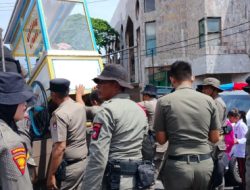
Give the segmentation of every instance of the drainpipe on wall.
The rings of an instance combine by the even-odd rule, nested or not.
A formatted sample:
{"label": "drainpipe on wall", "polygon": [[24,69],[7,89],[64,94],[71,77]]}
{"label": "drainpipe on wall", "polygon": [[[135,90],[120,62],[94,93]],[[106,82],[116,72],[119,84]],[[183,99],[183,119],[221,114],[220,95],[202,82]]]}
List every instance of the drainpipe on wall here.
{"label": "drainpipe on wall", "polygon": [[140,72],[143,71],[141,69],[140,56],[140,48],[137,42],[137,54],[138,68],[138,84],[140,85],[141,80],[141,76]]}
{"label": "drainpipe on wall", "polygon": [[153,76],[153,85],[155,85],[155,78],[154,74],[155,76],[154,67],[154,50],[153,49],[151,50],[152,62]]}
{"label": "drainpipe on wall", "polygon": [[6,72],[5,60],[4,53],[4,47],[2,35],[3,30],[4,29],[0,28],[0,43],[2,58],[2,62],[3,72]]}

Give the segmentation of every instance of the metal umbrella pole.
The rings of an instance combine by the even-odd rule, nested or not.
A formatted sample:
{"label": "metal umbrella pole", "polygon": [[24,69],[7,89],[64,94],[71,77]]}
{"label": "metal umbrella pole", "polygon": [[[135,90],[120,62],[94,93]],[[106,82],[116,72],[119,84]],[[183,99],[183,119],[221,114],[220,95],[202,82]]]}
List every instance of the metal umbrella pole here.
{"label": "metal umbrella pole", "polygon": [[5,60],[4,53],[4,47],[2,35],[3,30],[4,29],[0,28],[0,43],[1,47],[2,61],[3,72],[6,72]]}

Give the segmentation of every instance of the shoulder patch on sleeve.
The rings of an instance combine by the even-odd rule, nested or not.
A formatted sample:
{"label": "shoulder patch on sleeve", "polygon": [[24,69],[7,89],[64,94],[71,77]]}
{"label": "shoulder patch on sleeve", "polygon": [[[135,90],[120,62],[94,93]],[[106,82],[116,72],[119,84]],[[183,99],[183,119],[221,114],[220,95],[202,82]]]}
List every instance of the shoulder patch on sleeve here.
{"label": "shoulder patch on sleeve", "polygon": [[15,148],[11,150],[12,157],[14,162],[21,173],[23,176],[25,172],[26,161],[27,157],[25,148],[23,147],[17,147],[19,148]]}
{"label": "shoulder patch on sleeve", "polygon": [[57,129],[57,123],[55,121],[52,126],[52,129],[55,130]]}
{"label": "shoulder patch on sleeve", "polygon": [[101,130],[102,124],[100,123],[94,123],[93,126],[93,130],[92,139],[94,140],[98,140],[99,135]]}

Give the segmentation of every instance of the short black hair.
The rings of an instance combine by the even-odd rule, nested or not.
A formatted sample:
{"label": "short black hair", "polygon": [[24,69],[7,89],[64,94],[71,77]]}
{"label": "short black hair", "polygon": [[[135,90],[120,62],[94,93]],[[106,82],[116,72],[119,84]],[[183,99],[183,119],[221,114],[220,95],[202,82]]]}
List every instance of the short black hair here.
{"label": "short black hair", "polygon": [[191,66],[188,62],[182,61],[178,61],[174,62],[171,66],[170,72],[170,76],[174,78],[179,81],[190,80],[192,76],[192,70]]}
{"label": "short black hair", "polygon": [[228,112],[228,117],[240,117],[241,116],[239,110],[236,108],[234,108]]}
{"label": "short black hair", "polygon": [[62,92],[55,92],[60,99],[62,99],[68,96],[69,96],[69,90]]}
{"label": "short black hair", "polygon": [[245,124],[247,124],[246,113],[245,111],[240,110],[239,112],[240,116],[240,120],[241,118]]}
{"label": "short black hair", "polygon": [[148,96],[152,98],[156,98],[158,96],[147,93],[144,93],[142,94]]}
{"label": "short black hair", "polygon": [[97,90],[95,90],[91,92],[89,96],[90,101],[95,101],[100,104],[102,104],[103,101],[99,98],[99,94]]}
{"label": "short black hair", "polygon": [[202,92],[203,86],[201,85],[197,85],[196,91],[201,92]]}

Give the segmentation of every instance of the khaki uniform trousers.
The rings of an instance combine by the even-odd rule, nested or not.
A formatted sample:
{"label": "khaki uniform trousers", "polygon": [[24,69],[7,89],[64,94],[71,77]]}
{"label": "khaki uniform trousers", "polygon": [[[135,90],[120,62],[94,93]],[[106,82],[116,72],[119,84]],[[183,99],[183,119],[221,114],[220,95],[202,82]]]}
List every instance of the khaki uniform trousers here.
{"label": "khaki uniform trousers", "polygon": [[[120,185],[119,190],[136,190],[136,177],[134,176],[128,175],[130,176],[126,175],[121,175],[120,181]],[[107,183],[105,179],[105,177],[102,184],[102,190],[109,190],[106,184]]]}
{"label": "khaki uniform trousers", "polygon": [[162,169],[161,174],[161,178],[163,182],[164,188],[167,190],[207,190],[209,187],[210,180],[212,175],[213,167],[213,162],[211,158],[208,158],[210,159],[199,161],[201,162],[195,162],[179,161],[167,159],[165,164]]}
{"label": "khaki uniform trousers", "polygon": [[131,189],[129,190],[133,189],[137,189],[135,188],[136,186],[136,180],[135,176],[131,177],[131,176],[122,175],[121,177],[120,186],[120,190],[124,190]]}
{"label": "khaki uniform trousers", "polygon": [[86,159],[83,159],[83,160],[76,163],[70,165],[66,167],[66,178],[65,180],[61,182],[60,186],[60,190],[81,190],[82,185],[83,181],[83,179],[85,172]]}

